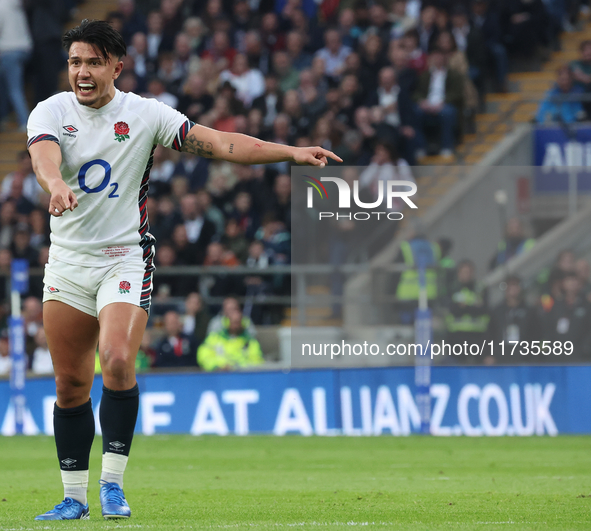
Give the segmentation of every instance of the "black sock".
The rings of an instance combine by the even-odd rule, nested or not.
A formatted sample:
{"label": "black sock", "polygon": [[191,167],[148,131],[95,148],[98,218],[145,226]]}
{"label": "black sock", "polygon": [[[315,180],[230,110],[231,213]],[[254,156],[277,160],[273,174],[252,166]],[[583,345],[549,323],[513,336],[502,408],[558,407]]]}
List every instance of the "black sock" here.
{"label": "black sock", "polygon": [[121,455],[129,456],[130,448],[136,423],[139,405],[139,389],[137,383],[133,388],[123,391],[113,391],[103,386],[103,392],[100,407],[100,413],[99,415],[103,439],[103,454],[109,452]]}
{"label": "black sock", "polygon": [[61,408],[54,404],[54,431],[58,457],[61,470],[68,471],[89,470],[89,456],[95,433],[95,425],[91,399],[84,404],[73,408]]}

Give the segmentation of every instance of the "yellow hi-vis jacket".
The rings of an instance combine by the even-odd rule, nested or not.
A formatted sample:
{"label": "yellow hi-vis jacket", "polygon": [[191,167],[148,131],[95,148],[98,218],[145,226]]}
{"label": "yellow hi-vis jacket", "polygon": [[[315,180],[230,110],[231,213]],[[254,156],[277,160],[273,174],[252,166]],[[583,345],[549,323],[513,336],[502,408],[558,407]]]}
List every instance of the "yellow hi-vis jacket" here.
{"label": "yellow hi-vis jacket", "polygon": [[264,362],[261,348],[258,341],[245,332],[237,336],[231,336],[225,327],[222,331],[210,333],[197,351],[197,361],[199,366],[206,371],[210,371],[235,367],[243,367],[259,365]]}
{"label": "yellow hi-vis jacket", "polygon": [[[409,268],[402,273],[397,287],[396,294],[399,301],[418,301],[420,289],[419,272],[415,264],[415,260],[411,243],[407,241],[403,241],[400,246],[404,262]],[[438,295],[438,291],[437,270],[428,267],[425,272],[426,287],[428,299],[436,299]],[[438,265],[440,258],[440,250],[439,245],[435,243],[430,243],[433,252],[434,265]]]}

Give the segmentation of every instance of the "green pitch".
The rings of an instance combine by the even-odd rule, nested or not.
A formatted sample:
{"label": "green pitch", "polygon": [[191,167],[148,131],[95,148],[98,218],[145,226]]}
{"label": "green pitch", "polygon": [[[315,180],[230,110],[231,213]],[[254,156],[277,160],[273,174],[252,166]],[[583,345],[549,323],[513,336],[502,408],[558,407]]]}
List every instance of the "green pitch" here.
{"label": "green pitch", "polygon": [[33,518],[61,501],[62,491],[52,437],[0,438],[0,529],[142,529],[165,530],[202,529],[328,529],[350,527],[415,530],[464,529],[591,530],[591,437],[525,438],[394,438],[386,436],[377,438],[227,437],[156,436],[135,438],[124,489],[133,513],[131,520],[103,521],[98,500],[101,440],[96,438],[91,462],[90,521],[60,522],[34,522]]}

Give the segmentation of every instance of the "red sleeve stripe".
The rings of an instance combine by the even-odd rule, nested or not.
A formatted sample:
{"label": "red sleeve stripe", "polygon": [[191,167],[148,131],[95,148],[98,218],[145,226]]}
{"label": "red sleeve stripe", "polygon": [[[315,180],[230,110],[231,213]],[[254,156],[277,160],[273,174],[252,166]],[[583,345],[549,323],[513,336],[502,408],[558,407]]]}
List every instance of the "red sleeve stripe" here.
{"label": "red sleeve stripe", "polygon": [[196,125],[192,121],[186,120],[181,126],[172,144],[172,148],[178,151],[181,151],[182,145],[186,137],[193,125]]}
{"label": "red sleeve stripe", "polygon": [[37,135],[28,140],[27,144],[27,148],[36,143],[42,141],[52,141],[58,144],[59,145],[60,144],[58,138],[52,135],[48,134],[40,134],[42,135]]}

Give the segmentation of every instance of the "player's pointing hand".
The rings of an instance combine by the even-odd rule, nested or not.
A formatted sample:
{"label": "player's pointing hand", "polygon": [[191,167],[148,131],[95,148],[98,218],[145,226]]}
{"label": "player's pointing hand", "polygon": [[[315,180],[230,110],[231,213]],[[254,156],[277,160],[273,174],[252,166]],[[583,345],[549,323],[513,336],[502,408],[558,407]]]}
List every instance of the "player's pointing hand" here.
{"label": "player's pointing hand", "polygon": [[338,162],[343,162],[342,159],[330,151],[318,146],[313,147],[295,148],[294,156],[294,160],[297,164],[324,167],[328,162],[328,157]]}
{"label": "player's pointing hand", "polygon": [[66,210],[73,211],[78,206],[78,202],[76,196],[68,186],[62,181],[57,183],[51,191],[51,195],[49,207],[49,213],[56,217],[61,217]]}

